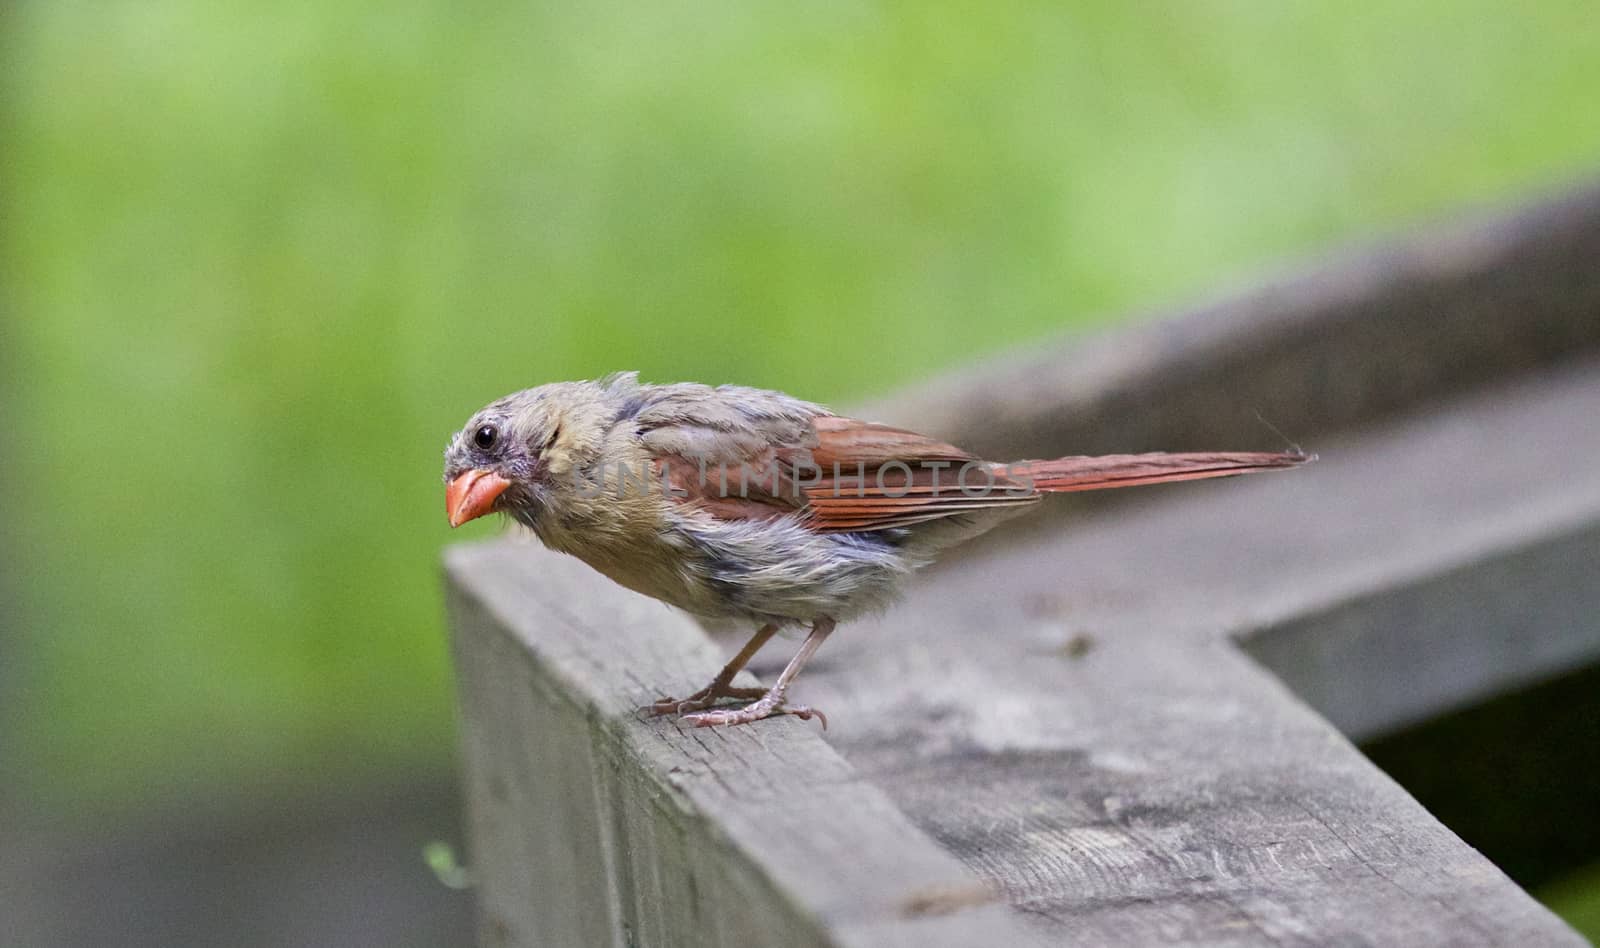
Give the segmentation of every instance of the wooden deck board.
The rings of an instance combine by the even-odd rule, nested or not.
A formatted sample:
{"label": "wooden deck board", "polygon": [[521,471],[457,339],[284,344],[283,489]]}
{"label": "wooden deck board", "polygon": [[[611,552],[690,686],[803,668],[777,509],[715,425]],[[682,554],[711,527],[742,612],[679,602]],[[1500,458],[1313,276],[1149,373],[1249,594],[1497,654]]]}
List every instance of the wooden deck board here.
{"label": "wooden deck board", "polygon": [[698,626],[650,601],[622,592],[575,561],[515,543],[457,547],[449,555],[456,654],[461,682],[472,852],[480,887],[481,931],[484,944],[547,945],[963,945],[1025,940],[1016,922],[974,875],[936,845],[805,725],[790,718],[733,730],[682,729],[671,719],[650,719],[636,710],[662,691],[691,692],[720,663]]}

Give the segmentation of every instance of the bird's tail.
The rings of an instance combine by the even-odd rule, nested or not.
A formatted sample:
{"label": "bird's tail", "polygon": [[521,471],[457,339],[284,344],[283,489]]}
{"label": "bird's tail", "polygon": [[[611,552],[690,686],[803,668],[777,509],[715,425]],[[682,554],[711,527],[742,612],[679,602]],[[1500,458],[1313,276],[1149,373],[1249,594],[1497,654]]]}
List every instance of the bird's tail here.
{"label": "bird's tail", "polygon": [[1315,455],[1297,453],[1225,452],[1197,452],[1065,457],[1052,460],[1021,461],[995,467],[996,474],[1030,482],[1036,490],[1052,493],[1095,490],[1220,477],[1291,468],[1316,459]]}

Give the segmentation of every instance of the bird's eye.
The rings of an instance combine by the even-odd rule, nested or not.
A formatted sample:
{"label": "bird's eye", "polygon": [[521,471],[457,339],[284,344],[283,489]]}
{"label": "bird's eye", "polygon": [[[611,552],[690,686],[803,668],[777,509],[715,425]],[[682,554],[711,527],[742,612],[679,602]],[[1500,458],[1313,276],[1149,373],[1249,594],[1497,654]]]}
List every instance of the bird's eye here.
{"label": "bird's eye", "polygon": [[479,427],[474,433],[473,442],[479,449],[489,449],[496,443],[498,432],[495,426],[487,424]]}

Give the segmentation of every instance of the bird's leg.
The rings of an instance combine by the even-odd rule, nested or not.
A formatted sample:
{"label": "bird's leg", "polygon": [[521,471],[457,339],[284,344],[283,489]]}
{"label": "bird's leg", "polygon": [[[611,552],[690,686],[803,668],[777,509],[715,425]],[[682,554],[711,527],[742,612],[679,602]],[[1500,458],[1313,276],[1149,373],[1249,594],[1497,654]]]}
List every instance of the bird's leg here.
{"label": "bird's leg", "polygon": [[690,712],[709,708],[719,700],[725,698],[748,700],[761,698],[766,692],[759,687],[747,688],[730,686],[732,680],[777,631],[778,625],[769,623],[757,630],[740,652],[732,658],[716,677],[706,687],[684,699],[660,698],[649,707],[653,715]]}
{"label": "bird's leg", "polygon": [[740,708],[717,708],[684,715],[682,720],[693,726],[701,727],[746,724],[780,713],[791,714],[806,721],[814,716],[820,719],[825,730],[827,725],[826,717],[818,710],[804,706],[785,706],[786,693],[790,684],[836,626],[833,619],[824,617],[816,620],[810,634],[794,657],[785,668],[772,688],[751,704]]}

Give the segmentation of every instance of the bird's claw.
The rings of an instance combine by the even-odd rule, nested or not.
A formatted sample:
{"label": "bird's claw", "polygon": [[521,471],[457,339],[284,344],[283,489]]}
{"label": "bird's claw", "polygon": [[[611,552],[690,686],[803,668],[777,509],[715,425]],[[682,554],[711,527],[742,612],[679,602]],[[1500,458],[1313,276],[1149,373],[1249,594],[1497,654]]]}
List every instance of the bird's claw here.
{"label": "bird's claw", "polygon": [[665,697],[658,699],[647,708],[652,716],[659,716],[669,714],[684,714],[708,709],[722,699],[745,700],[756,700],[765,696],[766,690],[756,687],[733,687],[729,686],[718,688],[709,686],[683,699]]}
{"label": "bird's claw", "polygon": [[680,720],[693,727],[728,726],[751,723],[777,714],[788,714],[803,720],[818,719],[825,731],[828,725],[826,715],[818,709],[807,706],[786,706],[780,701],[772,701],[770,693],[754,703],[739,708],[718,708],[684,714]]}

